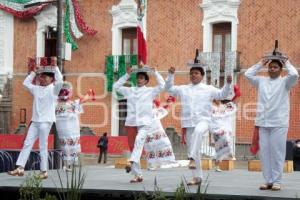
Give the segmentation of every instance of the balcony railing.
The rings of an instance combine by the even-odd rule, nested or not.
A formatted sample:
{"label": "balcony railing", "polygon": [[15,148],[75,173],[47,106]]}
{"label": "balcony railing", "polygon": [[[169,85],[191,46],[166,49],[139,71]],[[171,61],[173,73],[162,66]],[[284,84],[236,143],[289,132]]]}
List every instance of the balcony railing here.
{"label": "balcony railing", "polygon": [[235,71],[236,72],[240,70],[240,52],[234,51],[228,51],[224,52],[203,52],[199,53],[199,55],[198,59],[202,61],[207,65],[207,69],[206,70],[210,75],[209,79],[211,83],[217,86],[221,85],[220,84],[220,77],[224,77],[224,75],[231,74],[233,75]]}

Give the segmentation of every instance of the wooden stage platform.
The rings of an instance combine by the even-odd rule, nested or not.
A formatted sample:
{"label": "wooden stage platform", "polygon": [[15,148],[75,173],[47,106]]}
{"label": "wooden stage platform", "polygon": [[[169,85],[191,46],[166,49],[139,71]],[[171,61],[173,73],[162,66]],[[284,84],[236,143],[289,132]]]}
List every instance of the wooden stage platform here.
{"label": "wooden stage platform", "polygon": [[[136,194],[146,192],[154,192],[154,181],[156,176],[158,186],[162,192],[166,192],[171,196],[180,183],[184,175],[188,181],[191,177],[191,172],[185,167],[161,169],[154,171],[143,170],[144,176],[144,182],[140,183],[130,184],[129,181],[132,177],[130,174],[126,174],[124,169],[116,169],[112,166],[107,166],[95,165],[93,166],[84,166],[83,169],[87,174],[83,189],[83,199],[133,199]],[[249,172],[245,169],[236,169],[230,171],[216,172],[213,170],[204,170],[204,179],[208,179],[203,185],[208,184],[208,186],[205,199],[245,199],[249,200],[254,199],[268,199],[272,200],[279,199],[300,199],[300,172],[284,173],[283,178],[282,191],[260,191],[258,188],[263,181],[262,172]],[[25,177],[11,177],[4,173],[0,173],[0,188],[1,200],[8,199],[13,200],[18,193],[19,187],[25,179]],[[55,185],[59,185],[58,172],[54,170],[49,172],[49,178],[43,181],[43,188],[48,191],[56,192]],[[197,188],[195,185],[189,188],[191,192],[196,192]],[[61,172],[65,180],[65,173],[61,171]]]}

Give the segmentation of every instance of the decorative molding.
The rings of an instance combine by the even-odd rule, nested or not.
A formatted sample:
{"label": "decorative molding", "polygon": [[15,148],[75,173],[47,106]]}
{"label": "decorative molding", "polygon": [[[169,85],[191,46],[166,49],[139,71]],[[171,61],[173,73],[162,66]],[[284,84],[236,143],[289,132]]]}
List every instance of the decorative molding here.
{"label": "decorative molding", "polygon": [[48,8],[44,10],[39,14],[33,17],[36,19],[37,23],[37,31],[43,30],[44,31],[45,31],[47,27],[56,27],[57,25],[57,7],[55,6],[49,6]]}
{"label": "decorative molding", "polygon": [[202,4],[200,4],[201,9],[202,7],[203,13],[203,19],[202,23],[203,29],[203,52],[211,52],[212,50],[212,24],[223,22],[230,22],[231,24],[231,38],[232,36],[231,45],[231,51],[236,51],[237,47],[237,24],[239,23],[238,18],[238,9],[240,4],[240,0],[203,0]]}
{"label": "decorative molding", "polygon": [[36,45],[37,43],[36,56],[38,57],[42,57],[44,56],[45,48],[45,34],[44,34],[47,30],[48,27],[52,27],[56,28],[57,26],[57,7],[55,6],[50,6],[44,10],[39,14],[35,16],[34,17],[37,22],[37,26],[36,35],[37,40]]}
{"label": "decorative molding", "polygon": [[133,25],[136,26],[137,22],[137,5],[134,0],[122,0],[118,5],[114,5],[110,11],[111,14],[113,18],[113,26],[120,26],[124,27],[125,24]]}
{"label": "decorative molding", "polygon": [[203,3],[199,6],[201,6],[204,12],[204,20],[202,21],[216,22],[217,19],[221,21],[228,21],[230,18],[230,21],[235,21],[238,25],[238,22],[237,11],[240,4],[240,0],[203,0]]}

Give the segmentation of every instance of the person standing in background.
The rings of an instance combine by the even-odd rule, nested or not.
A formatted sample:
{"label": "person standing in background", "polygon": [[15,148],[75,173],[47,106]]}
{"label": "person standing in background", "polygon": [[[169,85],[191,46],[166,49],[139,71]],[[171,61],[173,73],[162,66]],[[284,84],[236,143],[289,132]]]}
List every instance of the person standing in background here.
{"label": "person standing in background", "polygon": [[104,134],[103,132],[103,135],[99,138],[97,147],[99,148],[100,152],[99,151],[98,163],[101,163],[102,157],[103,154],[104,156],[104,165],[107,161],[107,155],[108,143],[108,139],[106,131]]}

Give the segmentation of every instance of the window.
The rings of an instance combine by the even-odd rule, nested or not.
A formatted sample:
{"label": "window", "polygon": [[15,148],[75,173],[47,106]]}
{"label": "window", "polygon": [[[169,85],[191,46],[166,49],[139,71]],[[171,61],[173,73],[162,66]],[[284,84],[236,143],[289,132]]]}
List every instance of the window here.
{"label": "window", "polygon": [[45,54],[44,52],[45,57],[57,56],[56,55],[56,49],[57,35],[57,31],[53,30],[55,29],[51,27],[48,27],[48,29],[45,34]]}
{"label": "window", "polygon": [[225,52],[231,51],[231,23],[218,23],[213,25],[213,52],[220,52],[221,56],[220,67],[221,70],[224,70],[225,66]]}
{"label": "window", "polygon": [[125,55],[132,55],[137,54],[137,37],[136,28],[127,28],[122,30],[122,54]]}

